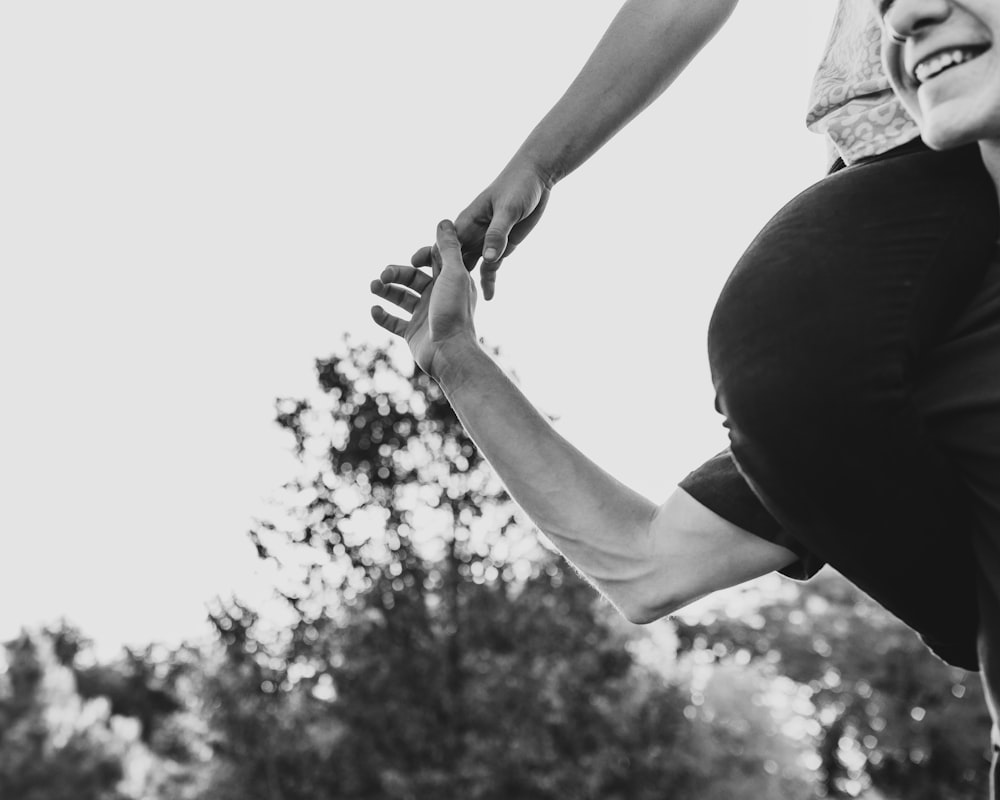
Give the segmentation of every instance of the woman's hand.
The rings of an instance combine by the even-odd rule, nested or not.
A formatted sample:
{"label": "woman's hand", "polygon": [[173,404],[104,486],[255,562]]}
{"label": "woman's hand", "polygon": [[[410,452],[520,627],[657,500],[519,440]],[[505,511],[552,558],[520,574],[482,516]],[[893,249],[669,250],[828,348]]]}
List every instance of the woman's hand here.
{"label": "woman's hand", "polygon": [[[414,256],[414,266],[389,265],[371,285],[371,292],[412,315],[408,321],[388,313],[379,306],[372,306],[371,313],[375,322],[390,332],[405,339],[418,366],[434,378],[439,378],[451,355],[460,353],[464,347],[478,347],[473,321],[476,299],[475,284],[464,265],[458,235],[453,222],[446,220],[438,224],[435,247],[426,249],[421,260]],[[423,267],[432,267],[432,275],[427,273]]]}
{"label": "woman's hand", "polygon": [[[480,279],[485,300],[491,300],[495,292],[496,274],[502,262],[532,230],[539,220],[547,203],[550,189],[540,172],[525,161],[520,159],[514,161],[457,216],[455,224],[466,267],[471,270],[482,254],[481,274]],[[430,256],[431,247],[423,247],[415,253],[411,263],[415,266],[426,265]]]}

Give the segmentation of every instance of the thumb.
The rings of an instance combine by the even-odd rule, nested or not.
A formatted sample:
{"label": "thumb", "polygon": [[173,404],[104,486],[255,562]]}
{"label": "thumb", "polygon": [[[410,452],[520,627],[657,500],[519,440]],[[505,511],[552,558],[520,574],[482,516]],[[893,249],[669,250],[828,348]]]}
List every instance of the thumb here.
{"label": "thumb", "polygon": [[484,262],[490,263],[498,260],[503,256],[507,247],[509,233],[518,220],[508,212],[498,210],[494,215],[484,238],[483,257]]}
{"label": "thumb", "polygon": [[449,220],[443,220],[438,224],[436,234],[436,242],[441,262],[442,271],[459,268],[465,273],[460,241],[454,224]]}

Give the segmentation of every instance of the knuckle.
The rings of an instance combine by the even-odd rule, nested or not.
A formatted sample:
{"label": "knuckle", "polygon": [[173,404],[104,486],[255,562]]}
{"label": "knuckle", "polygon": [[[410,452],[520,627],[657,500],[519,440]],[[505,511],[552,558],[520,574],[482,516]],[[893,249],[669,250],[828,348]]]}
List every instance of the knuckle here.
{"label": "knuckle", "polygon": [[505,205],[497,208],[492,221],[491,228],[508,230],[520,219],[521,215],[513,206]]}

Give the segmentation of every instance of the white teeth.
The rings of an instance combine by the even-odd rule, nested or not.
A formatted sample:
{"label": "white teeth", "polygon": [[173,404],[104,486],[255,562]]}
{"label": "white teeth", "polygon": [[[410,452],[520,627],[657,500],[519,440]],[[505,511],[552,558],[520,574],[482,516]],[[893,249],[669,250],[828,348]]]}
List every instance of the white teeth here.
{"label": "white teeth", "polygon": [[914,70],[913,75],[917,82],[921,84],[934,77],[949,68],[975,58],[979,54],[968,50],[956,49],[955,50],[939,53],[934,56],[919,63]]}

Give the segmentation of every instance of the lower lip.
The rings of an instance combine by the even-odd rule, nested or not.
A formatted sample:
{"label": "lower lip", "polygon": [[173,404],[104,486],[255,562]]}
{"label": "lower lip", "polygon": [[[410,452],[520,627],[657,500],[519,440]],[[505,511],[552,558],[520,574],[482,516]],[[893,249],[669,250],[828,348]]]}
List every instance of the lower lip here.
{"label": "lower lip", "polygon": [[940,81],[953,73],[959,73],[963,71],[963,68],[976,63],[982,58],[982,54],[974,58],[955,66],[951,67],[919,84],[918,91],[938,85]]}

